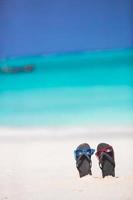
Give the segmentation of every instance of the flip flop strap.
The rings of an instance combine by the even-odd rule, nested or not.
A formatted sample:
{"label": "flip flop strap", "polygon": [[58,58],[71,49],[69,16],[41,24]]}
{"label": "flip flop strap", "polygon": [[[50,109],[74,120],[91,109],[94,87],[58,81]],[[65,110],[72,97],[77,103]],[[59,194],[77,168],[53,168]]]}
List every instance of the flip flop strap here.
{"label": "flip flop strap", "polygon": [[[77,161],[76,163],[76,167],[79,168],[80,167],[82,163],[82,159],[80,158],[83,156],[80,156]],[[92,162],[90,157],[86,156],[86,157],[88,160],[90,164],[90,168],[92,166]]]}
{"label": "flip flop strap", "polygon": [[103,160],[104,155],[108,161],[115,167],[115,163],[112,157],[108,155],[108,154],[103,152],[99,160],[99,165],[102,170]]}

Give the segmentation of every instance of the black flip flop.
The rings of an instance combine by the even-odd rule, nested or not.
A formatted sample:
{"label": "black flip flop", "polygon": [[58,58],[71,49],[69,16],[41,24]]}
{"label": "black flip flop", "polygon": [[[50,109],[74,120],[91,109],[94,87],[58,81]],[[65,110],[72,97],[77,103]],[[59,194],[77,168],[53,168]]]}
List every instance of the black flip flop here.
{"label": "black flip flop", "polygon": [[114,152],[113,147],[106,143],[100,143],[97,147],[96,157],[97,155],[99,162],[99,167],[101,168],[102,172],[102,176],[103,178],[107,176],[111,176],[115,177],[115,165]]}
{"label": "black flip flop", "polygon": [[87,175],[92,175],[91,167],[92,167],[91,155],[94,153],[94,149],[91,149],[89,144],[85,143],[81,144],[76,148],[76,150],[74,151],[75,155],[76,163],[77,170],[78,168],[80,178]]}

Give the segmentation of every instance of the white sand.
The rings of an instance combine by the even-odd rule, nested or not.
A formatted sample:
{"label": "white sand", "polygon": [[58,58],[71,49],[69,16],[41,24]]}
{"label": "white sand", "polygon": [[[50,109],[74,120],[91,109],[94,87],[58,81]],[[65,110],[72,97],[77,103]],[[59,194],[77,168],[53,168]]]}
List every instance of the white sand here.
{"label": "white sand", "polygon": [[[25,130],[21,130],[21,135],[18,136],[12,135],[13,130],[2,130],[1,128],[1,133],[5,135],[4,131],[7,133],[6,137],[0,136],[0,200],[10,199],[11,200],[57,200],[81,200],[85,199],[100,200],[133,200],[133,150],[133,137],[107,137],[93,137],[89,136],[83,137],[53,137],[50,138],[42,135],[38,136],[29,136]],[[88,142],[94,149],[99,142],[107,142],[114,146],[116,162],[116,175],[118,178],[109,177],[105,178],[101,178],[101,172],[99,168],[97,159],[94,154],[92,158],[93,165],[92,170],[93,176],[87,176],[80,179],[75,166],[75,162],[73,154],[73,150],[82,142]]]}

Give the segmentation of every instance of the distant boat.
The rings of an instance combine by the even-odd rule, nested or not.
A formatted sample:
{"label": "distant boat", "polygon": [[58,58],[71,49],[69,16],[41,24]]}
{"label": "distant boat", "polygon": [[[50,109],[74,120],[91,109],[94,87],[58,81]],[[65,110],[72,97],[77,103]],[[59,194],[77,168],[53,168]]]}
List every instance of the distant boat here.
{"label": "distant boat", "polygon": [[21,66],[7,67],[9,66],[0,67],[0,73],[14,74],[15,73],[28,73],[33,71],[34,70],[34,66],[32,65],[24,65],[26,66]]}

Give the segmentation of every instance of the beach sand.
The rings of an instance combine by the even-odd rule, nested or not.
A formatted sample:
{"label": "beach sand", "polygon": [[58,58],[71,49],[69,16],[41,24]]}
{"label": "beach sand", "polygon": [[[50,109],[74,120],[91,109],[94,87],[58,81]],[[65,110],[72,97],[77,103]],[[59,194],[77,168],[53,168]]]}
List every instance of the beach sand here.
{"label": "beach sand", "polygon": [[[0,200],[53,200],[58,199],[65,200],[74,199],[78,200],[87,199],[100,200],[98,199],[107,200],[133,200],[133,155],[132,157],[133,139],[131,136],[107,137],[100,136],[96,137],[86,136],[71,137],[73,136],[55,137],[48,137],[41,135],[28,135],[28,131],[22,130],[20,135],[12,135],[12,132],[19,131],[2,130],[1,128],[1,133],[4,131],[7,133],[0,136]],[[95,148],[99,142],[106,142],[112,145],[115,151],[116,169],[116,178],[111,177],[101,178],[101,172],[98,165],[98,161],[95,155],[92,158],[92,176],[87,176],[83,178],[79,178],[78,172],[75,165],[75,161],[73,153],[74,149],[82,142],[86,142],[90,144],[92,148]]]}

